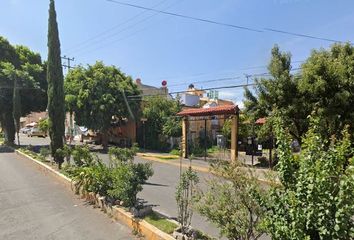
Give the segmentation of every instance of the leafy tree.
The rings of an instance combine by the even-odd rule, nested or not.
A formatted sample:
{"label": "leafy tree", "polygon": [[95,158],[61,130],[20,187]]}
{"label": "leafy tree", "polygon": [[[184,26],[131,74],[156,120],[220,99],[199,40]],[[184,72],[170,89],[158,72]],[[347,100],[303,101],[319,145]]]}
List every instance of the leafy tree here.
{"label": "leafy tree", "polygon": [[179,101],[171,100],[161,96],[154,96],[152,97],[147,97],[144,102],[143,115],[147,118],[146,127],[147,132],[146,137],[147,147],[155,149],[160,149],[163,144],[161,144],[159,139],[162,134],[175,137],[181,136],[181,129],[182,125],[181,120],[176,118],[176,114],[181,111],[181,107]]}
{"label": "leafy tree", "polygon": [[0,122],[5,134],[6,143],[13,144],[15,136],[15,126],[14,122],[19,122],[19,118],[26,115],[32,111],[40,111],[45,109],[46,105],[46,85],[47,87],[45,76],[45,65],[42,63],[40,55],[23,46],[13,46],[4,38],[0,37]]}
{"label": "leafy tree", "polygon": [[279,162],[278,169],[281,185],[272,188],[270,198],[263,204],[268,210],[265,223],[267,230],[271,235],[273,239],[306,239],[310,240],[325,239],[354,239],[354,205],[352,200],[354,196],[354,163],[353,152],[347,127],[342,133],[342,139],[324,139],[321,134],[320,122],[319,118],[310,118],[310,127],[304,138],[303,149],[299,155],[292,154],[289,142],[290,137],[286,130],[284,130],[284,123],[278,119],[276,126]]}
{"label": "leafy tree", "polygon": [[266,210],[261,206],[260,202],[264,201],[267,193],[261,187],[257,178],[252,171],[242,167],[236,163],[227,164],[219,162],[213,165],[213,170],[222,178],[213,178],[208,181],[208,189],[200,195],[196,205],[197,210],[211,222],[215,224],[220,230],[220,235],[224,236],[231,240],[246,240],[259,239],[265,231],[262,224],[262,220]]}
{"label": "leafy tree", "polygon": [[107,148],[108,140],[107,134],[112,122],[112,118],[122,119],[127,118],[133,119],[137,116],[132,116],[131,112],[137,114],[139,107],[139,101],[135,101],[135,100],[128,102],[128,97],[130,96],[139,94],[137,87],[129,76],[126,75],[114,66],[106,66],[101,62],[97,62],[96,64],[87,66],[87,68],[79,67],[69,72],[66,78],[65,86],[66,94],[76,96],[76,107],[73,103],[75,114],[76,122],[101,133],[103,138],[102,140],[104,148]]}
{"label": "leafy tree", "polygon": [[[340,131],[344,125],[349,124],[349,133],[354,139],[352,123],[354,120],[354,81],[353,77],[354,61],[354,47],[349,44],[335,44],[328,50],[314,50],[311,55],[301,67],[299,74],[294,75],[290,73],[291,69],[291,58],[290,53],[282,53],[276,45],[272,50],[272,57],[268,69],[271,75],[271,78],[265,78],[257,79],[254,94],[250,89],[245,88],[245,101],[246,113],[251,116],[254,120],[260,117],[272,118],[272,112],[275,108],[281,111],[286,125],[289,126],[289,132],[293,139],[297,139],[301,144],[302,138],[307,131],[309,126],[309,122],[307,118],[315,108],[317,109],[323,126],[322,135],[327,138],[333,134],[339,137]],[[272,131],[271,124],[264,125],[263,134]]]}
{"label": "leafy tree", "polygon": [[354,140],[354,131],[353,127],[354,117],[354,46],[347,44],[335,44],[328,50],[321,49],[312,51],[311,55],[302,66],[301,77],[299,84],[299,88],[301,93],[309,104],[316,109],[321,119],[321,124],[324,128],[323,135],[328,137],[334,134],[339,137],[344,126],[349,124],[349,132],[352,136],[352,140]]}
{"label": "leafy tree", "polygon": [[253,122],[262,117],[270,117],[274,108],[281,110],[286,123],[293,138],[301,142],[301,138],[306,131],[308,124],[306,118],[311,111],[311,106],[308,105],[305,97],[299,91],[298,86],[299,76],[295,76],[291,74],[291,57],[290,53],[282,53],[277,45],[273,47],[271,53],[272,57],[268,67],[271,77],[256,79],[255,96],[249,89],[245,88],[245,100],[244,102],[247,114]]}
{"label": "leafy tree", "polygon": [[65,111],[64,106],[65,102],[64,97],[64,87],[62,66],[61,59],[60,44],[58,27],[56,17],[55,5],[54,0],[51,0],[50,3],[49,13],[48,32],[48,55],[47,70],[48,92],[48,104],[49,126],[49,134],[51,141],[50,145],[52,154],[56,163],[58,163],[60,169],[64,159],[60,154],[56,154],[57,149],[63,148],[64,142],[65,127],[64,123],[65,119]]}

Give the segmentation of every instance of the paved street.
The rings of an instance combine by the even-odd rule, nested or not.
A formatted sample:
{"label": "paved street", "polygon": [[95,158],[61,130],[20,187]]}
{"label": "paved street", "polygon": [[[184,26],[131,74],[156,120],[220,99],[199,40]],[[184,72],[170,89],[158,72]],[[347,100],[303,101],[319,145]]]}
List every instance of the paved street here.
{"label": "paved street", "polygon": [[[154,172],[153,178],[149,179],[148,184],[144,185],[143,191],[140,193],[138,197],[143,199],[150,204],[158,205],[154,208],[170,217],[177,217],[177,207],[175,197],[175,191],[179,178],[179,168],[177,167],[161,163],[153,162],[152,161]],[[202,217],[198,214],[194,214],[192,221],[193,226],[213,236],[217,237],[219,232],[216,227],[209,223]],[[37,137],[29,138],[25,135],[20,135],[21,144],[28,145],[49,145],[49,138],[39,138]],[[205,180],[211,176],[210,174],[202,173],[198,173],[200,180],[200,186],[205,189]],[[108,162],[108,154],[98,154],[103,161]],[[137,157],[136,158],[136,162],[150,162],[150,161]]]}
{"label": "paved street", "polygon": [[94,240],[103,239],[135,239],[130,229],[112,220],[99,210],[92,207],[81,200],[54,178],[44,174],[40,171],[29,161],[13,153],[0,153],[0,239],[8,240],[15,239],[34,239],[38,240],[57,239],[69,240],[73,239],[78,240],[90,239]]}
{"label": "paved street", "polygon": [[[146,201],[150,204],[157,205],[155,209],[169,216],[173,217],[177,217],[177,207],[175,197],[175,191],[179,178],[180,171],[179,167],[167,164],[146,160],[140,157],[135,157],[135,162],[151,162],[154,170],[154,175],[149,179],[147,184],[145,184],[142,192],[138,196]],[[195,213],[192,220],[192,226],[210,235],[218,238],[219,234],[219,230],[212,224],[207,222],[205,218],[196,213]],[[49,145],[49,138],[29,138],[23,135],[21,137],[21,144],[42,145]],[[201,189],[206,189],[206,180],[214,176],[211,174],[198,172],[198,174],[200,181],[199,185]],[[105,162],[108,163],[108,154],[104,154],[98,153],[99,157]]]}

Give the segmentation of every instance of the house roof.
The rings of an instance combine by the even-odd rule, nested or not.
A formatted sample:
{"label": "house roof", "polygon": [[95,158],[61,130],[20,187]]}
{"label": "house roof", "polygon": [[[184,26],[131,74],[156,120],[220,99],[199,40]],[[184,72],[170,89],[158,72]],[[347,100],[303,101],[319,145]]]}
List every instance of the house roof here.
{"label": "house roof", "polygon": [[239,110],[238,106],[236,105],[222,105],[224,106],[219,106],[206,108],[202,108],[186,109],[178,113],[177,112],[177,116],[210,116],[217,115],[236,114]]}

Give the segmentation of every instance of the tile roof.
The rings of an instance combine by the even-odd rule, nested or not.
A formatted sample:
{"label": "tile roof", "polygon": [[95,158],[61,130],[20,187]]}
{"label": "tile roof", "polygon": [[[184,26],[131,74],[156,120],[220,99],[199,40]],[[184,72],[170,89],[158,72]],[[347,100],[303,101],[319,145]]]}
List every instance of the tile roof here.
{"label": "tile roof", "polygon": [[206,108],[186,109],[178,113],[177,112],[177,116],[208,116],[217,115],[236,114],[239,110],[238,106],[236,105],[222,105],[224,106],[219,106]]}

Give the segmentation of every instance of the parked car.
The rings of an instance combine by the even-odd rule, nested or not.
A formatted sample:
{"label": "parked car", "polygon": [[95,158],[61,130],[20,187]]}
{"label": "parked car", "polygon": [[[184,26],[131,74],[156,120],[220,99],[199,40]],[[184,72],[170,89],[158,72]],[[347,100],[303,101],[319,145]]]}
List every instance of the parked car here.
{"label": "parked car", "polygon": [[20,133],[27,134],[31,131],[32,128],[30,127],[24,127],[20,129]]}
{"label": "parked car", "polygon": [[39,137],[44,137],[44,139],[47,135],[47,133],[42,131],[38,128],[35,127],[31,129],[29,133],[28,131],[28,137],[38,136]]}

